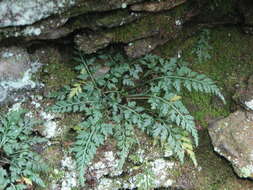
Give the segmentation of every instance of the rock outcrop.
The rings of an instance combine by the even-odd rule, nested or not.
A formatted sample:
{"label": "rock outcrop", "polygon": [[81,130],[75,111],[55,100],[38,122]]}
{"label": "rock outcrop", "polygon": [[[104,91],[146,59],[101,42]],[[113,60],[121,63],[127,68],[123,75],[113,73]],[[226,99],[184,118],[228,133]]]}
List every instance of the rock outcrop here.
{"label": "rock outcrop", "polygon": [[241,86],[239,90],[237,90],[237,91],[233,97],[233,98],[238,104],[243,106],[245,109],[253,111],[253,75],[251,76],[250,76],[248,80],[246,85],[245,86]]}
{"label": "rock outcrop", "polygon": [[23,92],[21,93],[16,93],[19,91],[23,91],[21,90],[26,89],[28,90],[34,88],[38,86],[38,84],[32,80],[32,74],[36,72],[40,66],[39,62],[33,61],[35,62],[32,61],[29,55],[25,49],[16,47],[11,47],[9,48],[2,48],[0,51],[0,104],[6,102],[20,99],[22,96]]}
{"label": "rock outcrop", "polygon": [[230,161],[235,171],[239,177],[248,178],[253,178],[253,113],[240,111],[236,111],[228,116],[227,118],[221,119],[212,123],[208,128],[212,141],[213,146],[215,151],[222,156],[223,156],[229,161]]}
{"label": "rock outcrop", "polygon": [[32,0],[27,4],[23,0],[19,1],[15,0],[9,1],[5,0],[0,2],[0,40],[13,39],[17,38],[25,42],[33,40],[53,40],[62,38],[70,35],[74,37],[74,41],[78,49],[83,51],[88,54],[94,53],[112,44],[116,44],[120,43],[124,45],[127,55],[131,57],[138,57],[150,52],[156,47],[165,43],[169,40],[176,38],[178,33],[183,29],[184,22],[191,17],[192,4],[185,0],[171,0],[152,2],[148,2],[144,0],[123,0],[97,1],[66,0],[62,1]]}

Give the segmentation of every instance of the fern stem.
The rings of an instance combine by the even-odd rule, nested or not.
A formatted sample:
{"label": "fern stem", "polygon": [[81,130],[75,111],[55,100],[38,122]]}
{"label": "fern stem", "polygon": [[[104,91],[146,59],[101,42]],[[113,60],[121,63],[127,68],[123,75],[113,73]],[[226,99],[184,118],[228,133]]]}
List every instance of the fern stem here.
{"label": "fern stem", "polygon": [[140,114],[127,106],[126,106],[119,104],[117,104],[121,107],[127,109],[132,112],[139,116],[140,118]]}
{"label": "fern stem", "polygon": [[90,71],[85,59],[84,60],[83,56],[80,55],[81,60],[83,64],[84,65],[87,72],[91,78],[94,85],[97,89],[99,89],[95,80],[91,72]]}
{"label": "fern stem", "polygon": [[[130,99],[131,97],[134,98],[136,97],[138,99],[143,98],[141,99],[155,98],[160,100],[169,105],[183,118],[184,118],[184,115],[182,114],[181,113],[179,110],[168,101],[163,98],[157,96],[149,95],[139,94],[135,94],[137,95],[130,95]],[[142,96],[144,97],[141,97]]]}
{"label": "fern stem", "polygon": [[200,83],[204,85],[204,83],[202,81],[190,78],[185,77],[175,76],[171,75],[173,76],[169,76],[159,77],[149,80],[149,82],[162,79],[167,78],[177,79],[188,80],[195,82]]}
{"label": "fern stem", "polygon": [[[88,146],[90,143],[91,139],[96,131],[97,131],[97,127],[93,127],[90,135],[89,136],[88,140],[85,142],[87,142],[85,146],[84,151],[83,151],[85,154],[82,154],[82,160],[85,160],[86,152],[87,152]],[[81,176],[80,174],[80,181],[81,185],[84,185],[84,176]],[[83,167],[79,169],[83,169],[84,171],[85,167],[85,163],[83,163],[82,166]],[[82,174],[82,172],[80,171],[78,172]]]}

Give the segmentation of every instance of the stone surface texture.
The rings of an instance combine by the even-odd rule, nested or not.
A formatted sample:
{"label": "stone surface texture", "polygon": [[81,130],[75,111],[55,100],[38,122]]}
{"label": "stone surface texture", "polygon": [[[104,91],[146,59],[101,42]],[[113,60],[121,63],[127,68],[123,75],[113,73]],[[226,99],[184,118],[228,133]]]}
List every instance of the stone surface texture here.
{"label": "stone surface texture", "polygon": [[165,1],[160,1],[148,2],[140,4],[133,5],[129,8],[133,11],[142,11],[153,12],[157,12],[167,10],[169,10],[186,2],[186,0],[163,0]]}
{"label": "stone surface texture", "polygon": [[29,25],[35,23],[35,22],[48,17],[54,14],[59,13],[72,6],[75,4],[75,0],[53,0],[55,1],[47,0],[28,0],[30,1],[24,0],[2,0],[0,3],[0,28],[14,26],[18,26]]}
{"label": "stone surface texture", "polygon": [[37,71],[40,66],[39,62],[36,61],[32,62],[29,55],[25,49],[18,47],[12,47],[8,48],[2,48],[0,51],[0,104],[5,102],[14,100],[19,98],[23,92],[19,94],[15,93],[18,91],[22,91],[24,89],[28,89],[26,90],[32,89],[39,85],[37,85],[37,83],[32,80],[32,77],[33,73],[38,72]]}
{"label": "stone surface texture", "polygon": [[253,178],[253,113],[241,111],[236,111],[228,116],[227,118],[221,119],[212,123],[208,128],[212,141],[213,146],[215,151],[222,156],[223,156],[229,161],[230,161],[236,173],[239,177],[246,178]]}
{"label": "stone surface texture", "polygon": [[233,97],[233,98],[238,104],[242,105],[245,109],[253,111],[253,74],[252,77],[251,75],[247,81],[246,85],[242,85],[237,91]]}
{"label": "stone surface texture", "polygon": [[[0,40],[13,39],[18,38],[26,42],[37,40],[55,40],[72,35],[78,48],[88,54],[94,53],[101,49],[105,48],[111,44],[120,43],[127,47],[131,43],[136,41],[135,45],[130,48],[126,47],[127,54],[132,57],[138,57],[153,50],[156,46],[166,43],[169,39],[173,39],[181,29],[184,22],[189,16],[190,8],[181,8],[184,4],[189,3],[185,0],[171,0],[152,2],[148,2],[144,0],[110,0],[106,1],[94,0],[63,0],[65,1],[32,0],[27,3],[23,0],[4,0],[0,2]],[[149,38],[160,35],[154,39]],[[157,14],[152,14],[152,12],[157,12]]]}

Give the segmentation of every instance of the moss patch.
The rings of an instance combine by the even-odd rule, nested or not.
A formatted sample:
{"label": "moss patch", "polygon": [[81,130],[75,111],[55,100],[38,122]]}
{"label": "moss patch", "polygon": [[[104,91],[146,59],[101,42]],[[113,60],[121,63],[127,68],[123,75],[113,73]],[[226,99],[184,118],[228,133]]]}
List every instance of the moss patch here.
{"label": "moss patch", "polygon": [[64,86],[65,85],[69,85],[75,77],[76,75],[73,69],[72,69],[74,66],[75,65],[71,66],[65,63],[60,62],[60,60],[56,58],[52,58],[49,63],[45,66],[44,65],[43,70],[41,73],[41,80],[45,85],[45,86],[48,90],[52,91],[59,88]]}
{"label": "moss patch", "polygon": [[221,89],[226,98],[227,103],[225,106],[221,104],[219,105],[211,104],[215,102],[211,96],[202,95],[198,93],[185,93],[185,101],[192,109],[193,115],[200,124],[206,126],[211,119],[221,116],[227,116],[233,107],[234,105],[232,98],[238,86],[242,86],[244,82],[253,72],[253,46],[251,45],[253,42],[253,37],[245,35],[236,28],[227,28],[223,27],[211,31],[210,39],[209,43],[212,48],[211,53],[211,59],[202,63],[198,63],[197,58],[192,52],[192,49],[196,46],[198,38],[198,34],[195,36],[185,40],[178,41],[174,44],[170,42],[158,50],[163,57],[176,56],[178,51],[182,51],[182,57],[189,62],[192,69],[198,72],[205,74],[217,82],[218,85]]}

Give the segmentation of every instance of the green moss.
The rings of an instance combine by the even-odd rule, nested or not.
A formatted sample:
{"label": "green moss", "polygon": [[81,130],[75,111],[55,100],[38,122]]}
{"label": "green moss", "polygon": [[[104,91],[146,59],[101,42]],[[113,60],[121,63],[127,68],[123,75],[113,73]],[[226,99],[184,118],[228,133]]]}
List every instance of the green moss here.
{"label": "green moss", "polygon": [[253,37],[245,35],[236,28],[227,28],[223,27],[210,31],[211,34],[209,43],[212,48],[211,53],[211,59],[202,63],[198,63],[195,55],[193,55],[192,50],[196,45],[199,34],[186,40],[178,40],[174,43],[170,42],[159,49],[160,52],[163,57],[168,57],[175,56],[179,50],[182,51],[183,59],[188,61],[192,69],[198,72],[205,74],[217,82],[218,86],[221,87],[222,91],[226,98],[227,103],[225,106],[221,104],[215,106],[212,96],[205,96],[198,93],[184,93],[185,97],[185,102],[191,107],[193,115],[196,119],[198,124],[203,126],[207,126],[208,122],[214,118],[228,115],[231,107],[233,107],[232,97],[236,91],[236,86],[241,86],[248,77],[252,74],[253,66],[253,53],[252,55],[253,47],[251,44],[253,43]]}
{"label": "green moss", "polygon": [[[225,116],[229,115],[229,105],[230,104],[224,105],[218,100],[217,100],[210,95],[206,95],[195,92],[191,93],[185,92],[184,95],[184,101],[192,114],[196,121],[197,125],[199,125],[202,127],[207,127],[209,122],[214,119],[220,117],[225,117]],[[220,105],[215,105],[214,100],[218,101]]]}
{"label": "green moss", "polygon": [[56,58],[52,57],[52,58],[50,61],[50,63],[43,67],[43,70],[40,75],[41,75],[41,79],[42,81],[45,85],[47,89],[51,90],[51,91],[59,88],[65,86],[63,85],[68,85],[71,84],[73,78],[74,79],[76,75],[72,68],[75,66],[71,66],[66,64],[67,63],[62,63]]}
{"label": "green moss", "polygon": [[[150,15],[148,14],[144,17],[130,24],[120,27],[119,27],[114,30],[110,32],[106,35],[113,36],[113,41],[116,42],[121,42],[125,43],[138,39],[155,35],[168,36],[173,37],[178,30],[174,25],[175,21],[177,18],[177,16],[175,11],[172,12],[162,13],[154,15],[154,14]],[[177,13],[180,12],[181,16],[183,16],[183,12],[178,11]]]}

